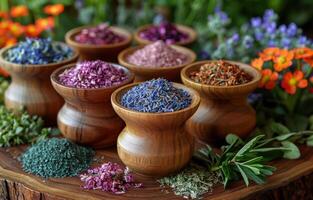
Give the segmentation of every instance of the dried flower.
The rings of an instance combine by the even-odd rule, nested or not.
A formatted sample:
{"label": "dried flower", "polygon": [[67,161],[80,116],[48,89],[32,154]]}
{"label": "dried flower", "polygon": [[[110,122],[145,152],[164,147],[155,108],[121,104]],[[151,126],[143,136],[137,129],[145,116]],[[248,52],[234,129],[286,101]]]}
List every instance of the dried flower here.
{"label": "dried flower", "polygon": [[127,91],[121,98],[121,105],[132,110],[143,112],[155,113],[166,112],[172,112],[183,109],[187,107],[191,104],[191,98],[189,93],[185,90],[174,87],[172,83],[164,79],[158,78],[160,79],[155,79],[141,83]]}
{"label": "dried flower", "polygon": [[115,194],[123,194],[129,189],[133,187],[136,188],[142,187],[142,183],[135,183],[133,174],[130,172],[128,168],[123,169],[119,164],[115,163],[107,162],[109,163],[105,163],[99,167],[93,168],[94,169],[89,169],[86,174],[84,174],[80,175],[80,178],[84,183],[83,189],[93,190],[97,190],[98,189],[107,192],[111,192]]}
{"label": "dried flower", "polygon": [[200,67],[199,71],[195,71],[190,73],[190,78],[195,82],[209,85],[220,86],[230,86],[243,84],[248,82],[252,80],[252,77],[244,71],[237,65],[233,64],[221,60],[219,61],[213,61],[203,65]]}
{"label": "dried flower", "polygon": [[95,61],[84,61],[79,63],[74,67],[66,70],[61,74],[59,76],[59,81],[63,84],[67,86],[79,88],[95,88],[110,87],[114,86],[119,85],[129,78],[122,68],[118,67],[100,60]]}
{"label": "dried flower", "polygon": [[143,47],[143,48],[136,51],[132,54],[127,57],[127,61],[137,66],[148,67],[171,67],[184,64],[187,60],[188,56],[172,48],[171,46],[167,45],[162,41],[158,41]]}

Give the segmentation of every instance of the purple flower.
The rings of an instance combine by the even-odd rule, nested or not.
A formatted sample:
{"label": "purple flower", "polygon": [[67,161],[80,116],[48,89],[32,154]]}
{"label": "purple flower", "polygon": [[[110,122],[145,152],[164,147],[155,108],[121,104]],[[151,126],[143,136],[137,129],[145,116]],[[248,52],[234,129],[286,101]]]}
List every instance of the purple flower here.
{"label": "purple flower", "polygon": [[276,47],[277,46],[277,42],[275,40],[271,40],[269,41],[267,46],[270,47]]}
{"label": "purple flower", "polygon": [[262,21],[260,17],[254,17],[256,18],[252,18],[250,22],[251,22],[252,27],[258,28],[257,27],[261,26]]}
{"label": "purple flower", "polygon": [[244,36],[243,40],[243,44],[245,48],[251,48],[253,45],[254,39],[250,36],[246,35],[248,36]]}
{"label": "purple flower", "polygon": [[225,23],[229,21],[228,15],[224,12],[220,11],[216,12],[216,13],[223,24],[224,23]]}
{"label": "purple flower", "polygon": [[282,24],[284,25],[280,25],[279,27],[279,31],[283,34],[285,34],[285,33],[287,29],[286,25]]}
{"label": "purple flower", "polygon": [[287,32],[287,36],[292,37],[296,35],[298,30],[297,27],[298,26],[294,23],[290,23],[292,24],[289,24],[288,28],[286,34]]}
{"label": "purple flower", "polygon": [[311,41],[305,36],[300,36],[298,40],[298,44],[301,46],[305,46],[310,44],[311,43],[313,42]]}
{"label": "purple flower", "polygon": [[259,32],[255,32],[254,37],[255,35],[255,39],[258,41],[260,41],[264,38],[264,34],[262,32],[258,31]]}
{"label": "purple flower", "polygon": [[238,33],[234,33],[231,38],[231,40],[235,43],[237,43],[238,42],[240,38]]}
{"label": "purple flower", "polygon": [[202,52],[201,50],[199,54],[200,60],[202,60],[209,59],[210,57],[209,53],[206,51],[202,50]]}
{"label": "purple flower", "polygon": [[265,11],[263,18],[264,22],[270,22],[274,20],[275,18],[275,12],[271,9],[269,9]]}
{"label": "purple flower", "polygon": [[274,34],[276,30],[276,23],[274,22],[269,22],[271,23],[267,24],[265,28],[267,33],[270,34]]}
{"label": "purple flower", "polygon": [[291,46],[291,40],[288,38],[283,38],[281,42],[281,43],[283,47],[284,48],[289,49]]}

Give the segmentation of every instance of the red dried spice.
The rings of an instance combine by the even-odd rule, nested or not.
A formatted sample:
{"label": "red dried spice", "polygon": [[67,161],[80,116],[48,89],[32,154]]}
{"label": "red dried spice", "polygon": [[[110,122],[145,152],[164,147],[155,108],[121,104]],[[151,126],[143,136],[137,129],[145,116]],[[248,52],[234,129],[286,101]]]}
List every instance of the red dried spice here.
{"label": "red dried spice", "polygon": [[221,60],[219,61],[213,61],[205,64],[201,66],[199,71],[195,71],[190,73],[190,78],[194,81],[198,83],[215,86],[231,86],[243,84],[251,81],[252,77],[247,73],[241,69],[238,65],[227,62]]}

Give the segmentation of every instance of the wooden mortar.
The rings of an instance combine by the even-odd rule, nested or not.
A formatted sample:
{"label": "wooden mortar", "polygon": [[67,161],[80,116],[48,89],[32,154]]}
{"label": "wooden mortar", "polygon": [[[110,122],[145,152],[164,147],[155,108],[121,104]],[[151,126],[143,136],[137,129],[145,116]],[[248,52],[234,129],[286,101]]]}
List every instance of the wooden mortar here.
{"label": "wooden mortar", "polygon": [[[26,109],[29,114],[33,115],[37,115],[43,117],[46,125],[56,125],[56,120],[57,114],[59,110],[62,106],[64,102],[61,96],[58,95],[53,88],[50,81],[50,76],[53,71],[67,64],[72,63],[77,61],[78,57],[78,53],[75,50],[72,57],[63,61],[56,63],[32,65],[28,64],[19,64],[10,62],[6,60],[4,56],[8,50],[16,46],[11,47],[7,47],[0,50],[0,65],[6,69],[10,74],[12,78],[12,81],[9,86],[5,93],[5,104],[6,108],[10,109],[16,112],[16,113],[20,112],[22,107]],[[65,46],[66,44],[58,42],[54,42]]]}
{"label": "wooden mortar", "polygon": [[197,92],[180,84],[174,83],[174,86],[186,90],[192,96],[192,103],[186,108],[178,111],[165,113],[147,113],[134,111],[126,108],[121,105],[120,100],[123,94],[133,87],[140,83],[135,83],[123,87],[115,91],[112,95],[111,99],[113,107],[116,112],[125,122],[126,126],[120,134],[118,138],[117,147],[119,157],[126,166],[138,173],[150,176],[164,176],[177,171],[184,167],[189,161],[194,151],[194,139],[192,135],[187,133],[184,127],[186,120],[194,114],[198,107],[200,102],[200,98]]}
{"label": "wooden mortar", "polygon": [[55,89],[65,100],[65,104],[59,112],[58,115],[58,126],[64,137],[73,141],[79,144],[90,146],[98,149],[108,147],[116,144],[116,142],[118,135],[125,125],[123,121],[117,116],[112,107],[110,99],[112,92],[116,90],[116,89],[133,81],[134,77],[133,73],[121,66],[114,64],[115,66],[123,69],[127,74],[129,78],[119,85],[105,88],[89,89],[77,88],[65,86],[60,83],[58,77],[64,70],[74,67],[76,65],[74,64],[63,67],[53,72],[51,79],[52,84]]}
{"label": "wooden mortar", "polygon": [[[186,39],[182,41],[175,43],[175,45],[188,46],[189,46],[195,42],[197,38],[197,33],[193,28],[186,26],[178,24],[175,24],[176,28],[182,32],[187,33],[189,37]],[[140,37],[140,32],[141,32],[148,29],[153,26],[154,26],[153,24],[149,24],[140,27],[135,31],[134,35],[134,39],[139,45],[143,45],[152,43],[156,41],[153,41],[147,40]]]}
{"label": "wooden mortar", "polygon": [[186,62],[180,65],[167,67],[139,66],[133,64],[128,62],[127,58],[136,51],[143,48],[146,45],[143,45],[135,47],[130,47],[122,51],[118,56],[118,60],[120,64],[126,67],[135,73],[135,82],[140,82],[150,80],[150,79],[162,77],[170,81],[177,82],[181,82],[180,75],[180,71],[181,71],[183,67],[192,63],[196,60],[196,54],[191,50],[187,48],[175,45],[171,45],[171,48],[175,49],[175,50],[184,54],[188,57],[187,58]]}
{"label": "wooden mortar", "polygon": [[190,118],[186,124],[187,130],[199,139],[210,144],[217,144],[219,141],[224,140],[227,134],[232,133],[244,138],[248,136],[255,127],[256,123],[256,111],[247,103],[247,96],[256,89],[261,78],[261,73],[253,67],[243,63],[231,61],[225,61],[237,65],[252,77],[252,81],[244,84],[233,86],[213,86],[197,83],[189,78],[189,74],[195,71],[199,71],[200,66],[212,61],[206,60],[208,61],[202,61],[196,62],[184,68],[181,72],[181,76],[182,80],[185,85],[198,91],[201,97],[201,103],[196,113]]}
{"label": "wooden mortar", "polygon": [[98,59],[109,62],[117,62],[117,57],[120,52],[124,49],[130,46],[132,41],[132,35],[126,30],[118,27],[112,26],[110,26],[110,29],[115,33],[120,35],[124,37],[124,40],[118,43],[101,45],[85,44],[79,43],[74,40],[75,36],[80,33],[83,29],[88,28],[95,27],[93,26],[83,26],[81,27],[75,28],[67,32],[65,36],[65,40],[67,44],[78,51],[80,56],[80,60],[98,60]]}

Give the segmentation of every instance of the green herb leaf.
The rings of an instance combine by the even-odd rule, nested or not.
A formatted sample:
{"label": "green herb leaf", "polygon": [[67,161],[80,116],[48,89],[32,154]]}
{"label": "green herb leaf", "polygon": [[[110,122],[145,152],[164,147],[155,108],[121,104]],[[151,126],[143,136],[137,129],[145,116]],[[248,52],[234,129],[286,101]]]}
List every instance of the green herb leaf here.
{"label": "green herb leaf", "polygon": [[285,147],[289,149],[284,152],[283,157],[287,159],[297,159],[301,156],[300,152],[298,148],[294,143],[288,141],[284,141],[283,140],[282,145]]}

